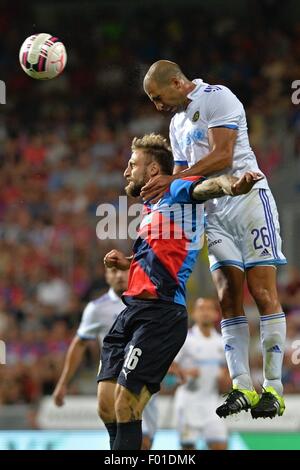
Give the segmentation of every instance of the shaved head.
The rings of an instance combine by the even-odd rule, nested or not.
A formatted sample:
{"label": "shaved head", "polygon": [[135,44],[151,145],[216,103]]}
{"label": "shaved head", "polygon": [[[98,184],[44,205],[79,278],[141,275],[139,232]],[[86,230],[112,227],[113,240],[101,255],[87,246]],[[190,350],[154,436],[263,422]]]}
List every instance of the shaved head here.
{"label": "shaved head", "polygon": [[145,76],[144,81],[144,89],[152,80],[160,86],[168,85],[170,83],[171,79],[175,77],[179,79],[186,79],[180,68],[178,64],[167,60],[160,60],[152,64]]}
{"label": "shaved head", "polygon": [[164,111],[173,113],[178,112],[186,108],[190,100],[187,96],[193,89],[196,85],[192,82],[188,80],[181,70],[178,64],[167,60],[159,60],[151,65],[144,78],[144,90],[145,92],[156,107],[158,111]]}

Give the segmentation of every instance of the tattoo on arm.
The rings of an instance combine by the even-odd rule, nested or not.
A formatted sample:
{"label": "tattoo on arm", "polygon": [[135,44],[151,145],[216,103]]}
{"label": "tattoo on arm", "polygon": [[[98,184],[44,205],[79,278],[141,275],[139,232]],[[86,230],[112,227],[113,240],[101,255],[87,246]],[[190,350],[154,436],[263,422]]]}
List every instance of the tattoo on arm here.
{"label": "tattoo on arm", "polygon": [[193,198],[200,201],[205,201],[214,198],[218,198],[227,195],[233,196],[232,189],[232,184],[236,182],[239,179],[230,175],[224,175],[214,178],[210,178],[198,184],[194,189],[192,195]]}

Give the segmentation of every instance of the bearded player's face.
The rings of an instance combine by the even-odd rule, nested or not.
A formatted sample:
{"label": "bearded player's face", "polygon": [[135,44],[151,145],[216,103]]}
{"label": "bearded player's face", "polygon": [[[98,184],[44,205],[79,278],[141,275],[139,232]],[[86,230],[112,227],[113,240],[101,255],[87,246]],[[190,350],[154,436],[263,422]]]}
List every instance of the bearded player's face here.
{"label": "bearded player's face", "polygon": [[148,168],[148,158],[142,150],[135,150],[132,154],[127,167],[124,173],[124,176],[129,184],[125,188],[126,194],[132,197],[136,197],[140,196],[141,188],[146,184],[149,179],[147,168]]}

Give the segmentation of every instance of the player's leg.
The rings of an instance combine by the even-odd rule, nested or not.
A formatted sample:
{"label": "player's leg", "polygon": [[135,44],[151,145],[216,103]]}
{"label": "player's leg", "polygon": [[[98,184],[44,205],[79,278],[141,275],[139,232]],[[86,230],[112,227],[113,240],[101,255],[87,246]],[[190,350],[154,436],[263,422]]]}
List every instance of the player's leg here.
{"label": "player's leg", "polygon": [[[195,450],[196,448],[197,439],[199,435],[199,430],[194,427],[190,425],[189,421],[190,415],[190,411],[193,407],[193,403],[191,403],[189,397],[186,396],[186,392],[180,387],[175,391],[174,403],[175,421],[176,429],[178,433],[180,444],[180,448],[183,450]],[[197,421],[197,415],[193,414],[194,422]],[[186,406],[187,402],[189,402],[189,407]]]}
{"label": "player's leg", "polygon": [[217,408],[216,412],[221,417],[225,417],[231,414],[237,413],[242,410],[247,410],[252,406],[257,403],[258,399],[251,380],[249,366],[249,343],[250,337],[248,323],[244,313],[243,302],[244,271],[235,266],[222,266],[211,273],[217,290],[222,312],[223,319],[221,323],[221,329],[226,359],[230,375],[233,385],[233,390],[229,394],[223,405]]}
{"label": "player's leg", "polygon": [[264,377],[263,390],[259,403],[251,410],[253,418],[264,417],[272,417],[283,414],[285,406],[283,402],[282,367],[284,352],[286,332],[286,325],[285,316],[278,298],[276,283],[276,268],[273,266],[256,266],[247,270],[247,280],[250,292],[255,300],[261,316],[260,323],[261,341],[263,357],[263,375]]}
{"label": "player's leg", "polygon": [[126,318],[128,309],[124,309],[118,316],[107,335],[104,338],[101,350],[101,357],[98,375],[97,377],[98,385],[98,413],[105,425],[109,435],[111,450],[113,447],[117,432],[117,423],[115,409],[115,400],[117,380],[123,365],[124,359],[124,351],[127,343],[127,339],[124,330],[124,318]]}
{"label": "player's leg", "polygon": [[117,425],[115,409],[115,398],[116,384],[116,380],[107,380],[98,383],[98,391],[97,395],[98,401],[98,413],[100,417],[104,423],[109,434],[110,440],[110,447],[112,450],[117,431]]}
{"label": "player's leg", "polygon": [[203,431],[203,436],[206,442],[208,449],[213,450],[227,450],[227,430],[224,422],[217,419],[211,419],[205,424]]}
{"label": "player's leg", "polygon": [[153,442],[153,439],[148,435],[142,432],[142,439],[141,450],[150,450],[152,446]]}
{"label": "player's leg", "polygon": [[192,450],[196,450],[197,448],[197,439],[199,435],[199,431],[198,430],[186,429],[184,435],[180,435],[180,444],[181,450],[186,450],[184,451]]}
{"label": "player's leg", "polygon": [[154,394],[149,401],[144,409],[142,419],[142,431],[143,437],[141,450],[150,450],[152,446],[155,433],[157,429],[158,418],[157,395],[158,394]]}
{"label": "player's leg", "polygon": [[147,403],[151,397],[151,394],[145,385],[143,387],[140,393],[136,394],[118,383],[116,389],[115,409],[117,421],[117,434],[113,448],[115,450],[137,450],[142,448],[142,413]]}
{"label": "player's leg", "polygon": [[208,443],[207,441],[207,445],[210,450],[217,450],[215,451],[222,450],[226,450],[227,448],[227,443],[225,442],[213,441],[209,441]]}
{"label": "player's leg", "polygon": [[146,301],[138,300],[131,309],[131,313],[128,317],[128,326],[132,332],[132,336],[125,349],[125,358],[118,379],[115,406],[117,422],[117,434],[113,450],[133,450],[140,449],[142,438],[142,431],[141,422],[143,409],[153,393],[159,390],[161,381],[167,372],[174,358],[185,341],[187,330],[187,316],[186,309],[182,306],[156,301]]}
{"label": "player's leg", "polygon": [[281,372],[286,330],[285,316],[282,310],[278,297],[276,283],[276,266],[285,264],[286,260],[281,250],[281,242],[277,207],[269,189],[260,189],[250,192],[251,200],[248,207],[252,207],[252,212],[248,218],[248,226],[245,227],[243,245],[243,253],[247,275],[247,281],[249,289],[256,303],[261,316],[260,326],[261,332],[261,340],[263,355],[264,389],[260,401],[252,412],[252,417],[271,417],[282,414],[284,410],[284,404],[282,396],[283,389],[281,381]]}
{"label": "player's leg", "polygon": [[258,402],[258,397],[253,387],[249,369],[249,329],[243,306],[243,291],[245,276],[243,258],[240,245],[240,235],[236,229],[236,221],[235,210],[224,213],[220,212],[209,215],[206,230],[208,242],[210,267],[214,283],[216,287],[223,317],[221,324],[221,329],[227,364],[233,384],[233,390],[229,394],[224,404],[219,407],[216,411],[221,418],[242,410],[246,410]]}

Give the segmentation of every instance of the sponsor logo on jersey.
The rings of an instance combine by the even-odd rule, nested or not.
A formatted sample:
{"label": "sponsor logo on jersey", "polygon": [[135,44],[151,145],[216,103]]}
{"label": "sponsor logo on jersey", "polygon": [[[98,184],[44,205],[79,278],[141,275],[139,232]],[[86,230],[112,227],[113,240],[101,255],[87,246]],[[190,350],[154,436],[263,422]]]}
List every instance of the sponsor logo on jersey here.
{"label": "sponsor logo on jersey", "polygon": [[216,239],[218,240],[214,240],[210,242],[209,241],[208,248],[210,248],[215,245],[221,243],[222,243],[222,239]]}
{"label": "sponsor logo on jersey", "polygon": [[187,134],[185,137],[179,144],[180,145],[182,144],[184,148],[189,146],[195,143],[205,139],[207,132],[208,131],[203,128],[196,128],[192,131],[187,133]]}
{"label": "sponsor logo on jersey", "polygon": [[200,115],[199,111],[196,111],[193,116],[192,118],[192,122],[194,122],[198,121],[198,120],[200,116]]}

